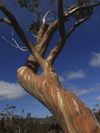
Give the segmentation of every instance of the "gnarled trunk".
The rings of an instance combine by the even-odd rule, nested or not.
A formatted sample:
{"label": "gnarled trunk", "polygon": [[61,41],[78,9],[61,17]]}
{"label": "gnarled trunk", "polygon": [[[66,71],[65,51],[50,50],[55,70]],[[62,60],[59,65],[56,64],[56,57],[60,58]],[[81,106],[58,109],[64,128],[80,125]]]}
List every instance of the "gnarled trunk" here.
{"label": "gnarled trunk", "polygon": [[[46,15],[43,19],[43,24],[40,28],[37,38],[37,44],[33,45],[29,39],[27,37],[18,23],[16,19],[12,13],[5,7],[1,1],[0,2],[0,9],[9,19],[9,20],[4,18],[0,19],[1,23],[3,21],[13,27],[20,38],[31,52],[31,54],[24,66],[20,67],[17,71],[17,77],[20,83],[23,88],[37,99],[49,109],[52,114],[53,114],[65,133],[100,133],[100,127],[93,116],[91,112],[84,103],[81,102],[75,95],[71,93],[67,90],[62,87],[58,79],[57,75],[54,71],[52,67],[55,60],[58,55],[64,46],[66,41],[73,31],[81,24],[88,19],[89,16],[79,16],[80,20],[77,21],[66,34],[65,29],[65,22],[68,21],[68,17],[74,14],[78,11],[82,9],[88,9],[95,6],[100,5],[100,2],[95,3],[76,7],[77,6],[73,6],[73,8],[67,9],[64,13],[63,10],[63,1],[61,0],[56,0],[57,5],[57,9],[58,19],[54,22],[49,25],[46,24],[45,19],[48,13]],[[57,28],[59,29],[59,40],[58,42],[52,50],[46,60],[42,58],[46,51],[53,35]],[[39,66],[41,66],[43,70],[42,74],[39,76],[36,74],[38,70]]]}
{"label": "gnarled trunk", "polygon": [[51,66],[50,67],[46,61],[45,66],[45,70],[40,76],[36,75],[33,71],[26,66],[22,66],[22,67],[18,69],[17,73],[17,77],[20,83],[24,88],[27,91],[37,99],[43,104],[47,107],[54,116],[62,128],[62,129],[64,132],[65,133],[100,133],[100,128],[98,124],[93,117],[91,112],[84,103],[81,102],[75,95],[71,93],[67,90],[62,87],[60,83],[56,74]]}

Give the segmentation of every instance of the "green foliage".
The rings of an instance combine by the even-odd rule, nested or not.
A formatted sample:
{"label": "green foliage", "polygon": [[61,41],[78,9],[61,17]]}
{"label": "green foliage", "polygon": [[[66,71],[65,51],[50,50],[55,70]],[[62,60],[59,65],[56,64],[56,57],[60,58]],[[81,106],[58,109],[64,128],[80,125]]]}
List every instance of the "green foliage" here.
{"label": "green foliage", "polygon": [[36,14],[36,20],[34,20],[33,19],[32,24],[28,24],[27,26],[27,30],[32,32],[32,33],[36,35],[40,27],[41,16],[40,13],[41,15],[41,10],[39,6],[38,0],[17,0],[18,4],[19,4],[20,8],[24,8],[24,7],[28,9],[29,12]]}
{"label": "green foliage", "polygon": [[21,8],[24,7],[28,8],[27,7],[34,9],[32,8],[38,8],[38,1],[36,0],[17,0],[18,3]]}

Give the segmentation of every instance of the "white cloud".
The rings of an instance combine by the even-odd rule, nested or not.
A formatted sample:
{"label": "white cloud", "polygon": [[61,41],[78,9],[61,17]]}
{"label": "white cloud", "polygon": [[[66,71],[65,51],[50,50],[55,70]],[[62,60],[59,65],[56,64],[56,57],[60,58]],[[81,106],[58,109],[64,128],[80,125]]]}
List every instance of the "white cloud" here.
{"label": "white cloud", "polygon": [[100,67],[100,53],[93,52],[92,55],[92,59],[90,61],[89,65],[93,67]]}
{"label": "white cloud", "polygon": [[15,99],[23,96],[27,93],[24,91],[25,90],[21,88],[19,84],[15,83],[11,83],[3,81],[0,81],[0,100],[11,99]]}
{"label": "white cloud", "polygon": [[95,100],[100,101],[100,96],[99,96],[95,98]]}
{"label": "white cloud", "polygon": [[86,95],[87,94],[100,91],[100,86],[94,85],[95,87],[87,89],[82,88],[78,88],[76,85],[70,84],[67,86],[69,88],[69,92],[70,91],[77,95],[78,96]]}
{"label": "white cloud", "polygon": [[100,89],[96,88],[93,88],[89,89],[77,89],[73,92],[78,96],[84,95],[89,93],[94,92],[100,91]]}
{"label": "white cloud", "polygon": [[82,78],[86,77],[85,76],[85,73],[81,70],[80,70],[76,72],[70,72],[67,76],[67,80],[77,79]]}

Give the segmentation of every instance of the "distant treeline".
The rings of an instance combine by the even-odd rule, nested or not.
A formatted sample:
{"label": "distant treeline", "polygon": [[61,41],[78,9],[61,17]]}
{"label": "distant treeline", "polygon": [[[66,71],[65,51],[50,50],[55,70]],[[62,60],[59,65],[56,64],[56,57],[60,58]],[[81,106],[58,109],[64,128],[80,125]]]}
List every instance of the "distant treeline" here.
{"label": "distant treeline", "polygon": [[[24,116],[24,110],[22,110],[23,115],[14,115],[12,110],[16,108],[15,106],[11,106],[7,105],[5,109],[0,113],[0,133],[63,133],[60,127],[57,123],[55,119],[54,118],[54,117],[39,118],[35,118],[31,117],[31,114],[29,113],[26,114],[26,116]],[[99,123],[100,123],[100,110],[94,113]]]}
{"label": "distant treeline", "polygon": [[29,113],[26,118],[18,116],[19,115],[14,116],[9,118],[10,117],[2,117],[0,120],[0,133],[41,133],[39,132],[44,133],[62,133],[62,132],[59,126],[55,121],[53,117],[41,118],[34,118],[30,117]]}

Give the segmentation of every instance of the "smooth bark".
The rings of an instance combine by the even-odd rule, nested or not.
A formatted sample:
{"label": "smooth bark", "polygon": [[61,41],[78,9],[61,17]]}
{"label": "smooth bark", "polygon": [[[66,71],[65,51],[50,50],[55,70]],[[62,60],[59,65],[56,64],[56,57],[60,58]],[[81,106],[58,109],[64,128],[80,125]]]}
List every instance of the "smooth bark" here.
{"label": "smooth bark", "polygon": [[17,73],[17,77],[20,83],[26,91],[36,98],[37,99],[45,106],[47,107],[54,116],[64,132],[65,133],[100,133],[100,129],[99,125],[93,116],[92,113],[85,104],[80,101],[75,95],[71,93],[67,90],[62,87],[59,81],[57,76],[52,67],[53,66],[49,66],[47,62],[45,62],[45,71],[39,76],[36,75],[32,70],[25,66],[22,67],[18,69]]}
{"label": "smooth bark", "polygon": [[[8,18],[8,19],[4,18],[0,18],[0,22],[5,22],[14,28],[19,37],[24,43],[30,51],[31,53],[24,66],[20,67],[17,71],[17,77],[19,82],[24,89],[30,94],[40,101],[43,105],[47,107],[54,116],[60,125],[64,133],[100,133],[100,127],[93,115],[92,113],[84,103],[80,101],[77,97],[66,89],[64,89],[61,85],[57,75],[54,70],[53,68],[53,64],[55,60],[64,46],[66,41],[73,31],[81,24],[86,20],[89,19],[86,17],[82,18],[75,23],[71,28],[67,34],[65,34],[65,29],[64,24],[67,20],[68,22],[68,17],[72,15],[76,12],[82,10],[80,9],[84,9],[96,6],[100,4],[100,2],[98,2],[94,4],[90,4],[82,6],[74,6],[63,13],[63,1],[61,0],[57,0],[57,7],[58,19],[54,22],[49,25],[47,25],[44,20],[43,23],[39,31],[37,38],[37,44],[35,45],[34,46],[24,33],[13,14],[5,7],[1,1],[0,2],[0,8]],[[46,60],[43,59],[51,40],[53,35],[58,27],[60,37],[57,44],[56,45],[52,50]],[[41,75],[37,75],[37,72],[39,67],[41,67],[43,71]]]}

